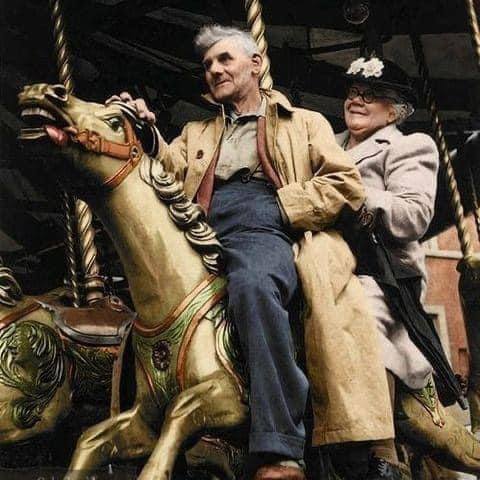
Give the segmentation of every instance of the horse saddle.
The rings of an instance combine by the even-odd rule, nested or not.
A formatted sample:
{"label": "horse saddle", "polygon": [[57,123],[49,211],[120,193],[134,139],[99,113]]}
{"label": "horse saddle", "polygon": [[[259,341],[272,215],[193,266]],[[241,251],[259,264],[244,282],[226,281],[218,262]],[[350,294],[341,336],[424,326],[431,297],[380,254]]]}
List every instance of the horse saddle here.
{"label": "horse saddle", "polygon": [[77,308],[64,306],[60,304],[39,302],[45,308],[52,312],[54,321],[58,329],[67,337],[74,341],[89,345],[102,346],[119,345],[137,315],[115,296],[109,296],[98,300],[87,307]]}

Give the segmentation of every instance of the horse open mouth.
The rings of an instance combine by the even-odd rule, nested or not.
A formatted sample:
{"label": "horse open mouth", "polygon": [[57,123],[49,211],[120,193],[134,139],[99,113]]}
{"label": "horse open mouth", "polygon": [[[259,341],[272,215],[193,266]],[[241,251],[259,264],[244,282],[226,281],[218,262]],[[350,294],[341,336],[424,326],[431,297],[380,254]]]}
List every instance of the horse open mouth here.
{"label": "horse open mouth", "polygon": [[22,141],[34,141],[44,138],[48,138],[56,144],[60,146],[64,146],[68,143],[69,139],[67,130],[70,128],[70,124],[64,116],[55,111],[53,111],[37,104],[25,105],[22,107],[21,116],[27,126],[21,129],[20,134],[18,138]]}

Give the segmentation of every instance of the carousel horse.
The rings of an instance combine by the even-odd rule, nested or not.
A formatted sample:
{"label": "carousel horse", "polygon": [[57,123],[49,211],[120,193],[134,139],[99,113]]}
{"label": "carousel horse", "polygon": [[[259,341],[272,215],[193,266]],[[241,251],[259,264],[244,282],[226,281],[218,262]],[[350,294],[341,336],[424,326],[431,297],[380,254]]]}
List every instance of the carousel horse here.
{"label": "carousel horse", "polygon": [[58,425],[72,410],[72,405],[81,403],[104,404],[107,411],[110,403],[113,362],[119,354],[121,341],[132,321],[134,314],[115,297],[108,297],[87,308],[74,309],[67,306],[65,289],[59,289],[38,297],[24,295],[8,268],[1,266],[0,271],[0,447],[25,441],[54,430]]}
{"label": "carousel horse", "polygon": [[[101,220],[113,241],[123,264],[137,314],[132,331],[132,344],[135,355],[136,397],[131,408],[88,429],[78,441],[67,478],[71,480],[84,478],[85,473],[109,462],[150,456],[140,475],[140,480],[171,480],[177,456],[185,447],[202,445],[202,453],[197,455],[218,468],[222,468],[214,459],[221,441],[219,431],[235,430],[247,421],[248,413],[245,388],[225,311],[225,280],[218,274],[218,247],[214,233],[203,220],[201,209],[186,198],[181,183],[163,169],[162,164],[145,154],[125,110],[120,104],[101,105],[82,101],[67,93],[62,85],[37,84],[25,87],[18,97],[22,116],[31,127],[22,130],[20,137],[25,143],[46,145],[48,168],[65,186],[87,202]],[[418,446],[444,464],[469,472],[480,472],[480,448],[477,440],[440,407],[435,389],[415,394],[404,392],[397,397],[398,410],[396,414],[399,429],[409,442]],[[234,478],[234,469],[224,468],[222,478]],[[235,435],[228,431],[230,441]]]}

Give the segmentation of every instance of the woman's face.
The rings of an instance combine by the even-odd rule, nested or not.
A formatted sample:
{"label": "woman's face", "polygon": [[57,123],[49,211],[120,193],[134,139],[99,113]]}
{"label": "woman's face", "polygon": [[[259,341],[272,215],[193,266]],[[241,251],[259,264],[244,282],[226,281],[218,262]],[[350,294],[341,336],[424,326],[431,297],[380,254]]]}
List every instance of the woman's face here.
{"label": "woman's face", "polygon": [[367,138],[375,132],[396,120],[396,114],[394,109],[392,100],[387,97],[380,96],[380,92],[373,91],[371,87],[363,84],[355,83],[347,89],[347,97],[344,104],[344,116],[347,127],[351,135],[356,139],[362,141]]}

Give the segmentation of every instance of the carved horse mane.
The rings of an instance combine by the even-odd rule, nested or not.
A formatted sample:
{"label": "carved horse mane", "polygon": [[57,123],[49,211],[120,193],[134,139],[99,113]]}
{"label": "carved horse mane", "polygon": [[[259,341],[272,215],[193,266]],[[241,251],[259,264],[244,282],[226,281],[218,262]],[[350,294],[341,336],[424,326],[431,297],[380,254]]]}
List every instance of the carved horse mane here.
{"label": "carved horse mane", "polygon": [[140,163],[140,175],[143,180],[154,189],[160,200],[169,205],[170,217],[178,228],[184,231],[186,238],[195,251],[199,253],[206,268],[210,273],[219,274],[222,266],[221,246],[214,231],[204,219],[204,213],[201,207],[186,197],[182,182],[176,180],[173,174],[166,172],[162,163],[154,160],[146,154]]}

